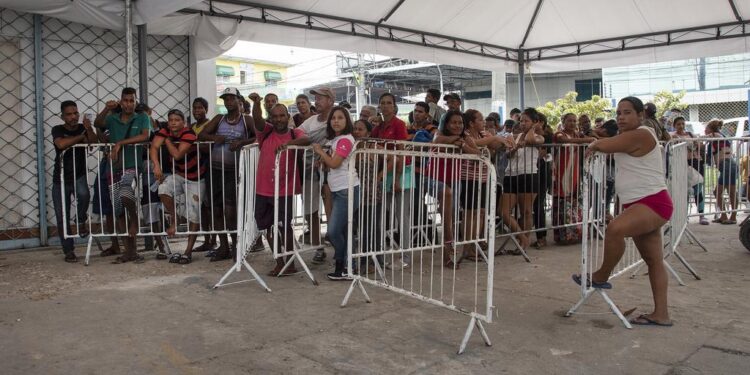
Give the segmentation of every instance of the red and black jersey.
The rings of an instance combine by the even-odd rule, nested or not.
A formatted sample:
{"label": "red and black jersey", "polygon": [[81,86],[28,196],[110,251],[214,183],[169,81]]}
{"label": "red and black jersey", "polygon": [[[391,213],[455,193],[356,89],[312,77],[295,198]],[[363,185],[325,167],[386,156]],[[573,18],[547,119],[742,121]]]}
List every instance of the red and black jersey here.
{"label": "red and black jersey", "polygon": [[[204,154],[199,157],[198,146],[194,144],[197,140],[197,136],[193,130],[187,127],[185,127],[176,134],[172,133],[166,128],[162,128],[156,133],[154,137],[160,137],[168,139],[178,147],[180,143],[188,143],[192,145],[184,157],[179,160],[174,160],[174,172],[179,175],[189,180],[195,181],[202,179],[206,169],[207,163],[207,159]],[[171,156],[168,163],[172,164]],[[166,157],[169,157],[168,152]]]}

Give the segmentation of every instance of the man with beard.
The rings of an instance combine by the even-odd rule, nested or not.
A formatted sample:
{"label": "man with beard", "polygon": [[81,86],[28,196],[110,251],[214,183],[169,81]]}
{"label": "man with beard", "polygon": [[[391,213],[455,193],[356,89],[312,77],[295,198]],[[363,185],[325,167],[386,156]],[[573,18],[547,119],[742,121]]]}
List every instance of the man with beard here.
{"label": "man with beard", "polygon": [[[304,131],[299,128],[289,129],[289,115],[287,107],[282,104],[276,104],[271,109],[271,124],[266,123],[261,127],[255,127],[259,133],[258,140],[260,153],[259,157],[256,182],[255,213],[255,218],[259,231],[270,230],[274,224],[274,213],[277,209],[279,221],[277,231],[273,235],[283,234],[279,241],[287,251],[293,251],[293,227],[292,229],[294,195],[299,194],[301,190],[301,183],[297,169],[297,159],[294,152],[289,150],[285,151],[280,155],[278,191],[279,191],[278,207],[274,207],[274,183],[276,152],[294,141],[307,142]],[[297,273],[294,262],[281,273],[285,263],[291,259],[292,255],[285,258],[278,258],[275,268],[269,272],[269,276],[287,276]],[[272,234],[267,237],[272,242]],[[250,99],[255,98],[251,93]]]}

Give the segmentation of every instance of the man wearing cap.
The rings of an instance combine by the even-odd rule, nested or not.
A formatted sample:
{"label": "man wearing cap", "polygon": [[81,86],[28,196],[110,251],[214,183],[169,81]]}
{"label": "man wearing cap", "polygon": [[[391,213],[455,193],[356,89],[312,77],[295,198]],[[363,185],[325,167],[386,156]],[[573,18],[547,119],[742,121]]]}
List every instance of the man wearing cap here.
{"label": "man wearing cap", "polygon": [[425,101],[429,107],[429,114],[431,119],[437,122],[439,122],[442,117],[445,113],[445,109],[439,106],[438,103],[440,96],[441,92],[436,89],[428,89],[425,97]]}
{"label": "man wearing cap", "polygon": [[[214,229],[219,230],[234,230],[236,225],[237,189],[239,182],[237,178],[237,164],[238,152],[244,146],[255,141],[256,134],[255,129],[265,126],[259,106],[253,105],[253,116],[244,115],[240,110],[240,91],[233,87],[227,87],[220,96],[227,111],[227,115],[217,115],[203,128],[198,137],[199,141],[208,141],[215,142],[210,154],[211,172],[212,178],[210,182],[214,217]],[[221,234],[220,239],[220,246],[212,256],[210,261],[217,261],[231,258],[237,243],[236,235],[232,234],[233,245],[231,251],[226,234]]]}
{"label": "man wearing cap", "polygon": [[[455,93],[447,93],[443,98],[447,105],[449,110],[456,110],[461,111],[461,99],[459,95]],[[443,114],[440,119],[439,124],[439,128],[442,129],[444,128],[445,114]]]}
{"label": "man wearing cap", "polygon": [[[318,187],[320,183],[320,177],[314,168],[316,157],[314,153],[308,151],[305,155],[305,162],[303,182],[303,209],[310,233],[310,243],[314,246],[320,245],[320,219],[319,212],[321,191]],[[288,145],[308,146],[312,143],[323,144],[327,141],[326,124],[335,100],[335,95],[329,87],[323,87],[309,91],[314,98],[317,115],[312,116],[303,122],[300,126],[306,137],[289,141]],[[322,248],[317,250],[313,258],[313,263],[320,264],[325,261],[326,255]],[[327,185],[323,185],[323,194],[326,194]]]}

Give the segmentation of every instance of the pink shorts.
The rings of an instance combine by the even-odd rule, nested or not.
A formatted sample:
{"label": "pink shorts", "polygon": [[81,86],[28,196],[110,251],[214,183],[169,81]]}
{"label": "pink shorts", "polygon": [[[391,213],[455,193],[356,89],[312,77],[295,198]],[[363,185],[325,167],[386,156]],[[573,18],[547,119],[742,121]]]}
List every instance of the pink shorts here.
{"label": "pink shorts", "polygon": [[646,206],[666,220],[670,220],[673,212],[673,203],[667,190],[664,190],[652,195],[644,197],[636,201],[627,204],[623,204],[623,210],[635,204],[642,204]]}

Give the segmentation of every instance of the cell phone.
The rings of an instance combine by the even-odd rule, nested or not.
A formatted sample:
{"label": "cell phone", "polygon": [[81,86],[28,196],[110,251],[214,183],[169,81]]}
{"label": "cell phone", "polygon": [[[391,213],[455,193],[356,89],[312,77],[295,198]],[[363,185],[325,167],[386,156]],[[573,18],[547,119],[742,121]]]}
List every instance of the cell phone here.
{"label": "cell phone", "polygon": [[93,113],[89,112],[85,112],[87,113],[84,113],[84,119],[88,119],[91,123],[92,121],[93,123],[94,117]]}

